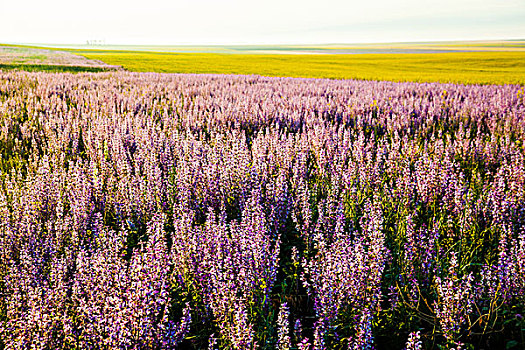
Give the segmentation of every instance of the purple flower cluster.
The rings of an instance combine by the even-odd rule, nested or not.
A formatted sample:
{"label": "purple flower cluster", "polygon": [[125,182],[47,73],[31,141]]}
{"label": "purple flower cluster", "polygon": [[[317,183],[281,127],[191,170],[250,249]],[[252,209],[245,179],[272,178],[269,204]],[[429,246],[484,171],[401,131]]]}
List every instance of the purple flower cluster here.
{"label": "purple flower cluster", "polygon": [[420,333],[421,332],[417,331],[415,332],[411,332],[409,335],[406,345],[406,350],[421,350],[422,348],[422,343],[420,339]]}
{"label": "purple flower cluster", "polygon": [[447,277],[443,279],[436,277],[436,283],[438,295],[438,299],[434,303],[435,312],[445,336],[450,341],[454,341],[455,335],[461,328],[467,317],[471,313],[476,300],[476,296],[474,290],[473,277],[472,273],[460,277],[457,272],[458,264],[455,254],[453,254],[451,259]]}
{"label": "purple flower cluster", "polygon": [[484,345],[495,348],[522,344],[525,285],[525,107],[520,87],[322,80],[239,76],[114,73],[80,74],[0,73],[0,349],[296,349],[412,349]]}

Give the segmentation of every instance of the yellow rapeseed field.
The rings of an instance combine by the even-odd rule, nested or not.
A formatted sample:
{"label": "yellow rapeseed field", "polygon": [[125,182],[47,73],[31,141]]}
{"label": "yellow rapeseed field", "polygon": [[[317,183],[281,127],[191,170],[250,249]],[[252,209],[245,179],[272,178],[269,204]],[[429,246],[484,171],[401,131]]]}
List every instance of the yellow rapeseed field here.
{"label": "yellow rapeseed field", "polygon": [[80,49],[78,53],[88,58],[100,60],[111,65],[119,65],[128,70],[140,72],[199,73],[238,74],[318,78],[432,82],[446,82],[472,84],[525,84],[525,52],[466,52],[411,54],[314,54],[293,55],[275,54],[239,54],[191,53],[96,50],[90,51]]}

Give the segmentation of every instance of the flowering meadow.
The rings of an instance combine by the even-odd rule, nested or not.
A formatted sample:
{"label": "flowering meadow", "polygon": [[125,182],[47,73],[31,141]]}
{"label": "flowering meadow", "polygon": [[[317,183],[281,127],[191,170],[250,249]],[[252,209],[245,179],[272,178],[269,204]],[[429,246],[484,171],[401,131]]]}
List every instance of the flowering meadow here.
{"label": "flowering meadow", "polygon": [[489,86],[277,78],[251,76],[185,75],[122,72],[73,74],[0,72],[0,349],[519,349],[525,347],[525,105],[523,88],[516,85]]}

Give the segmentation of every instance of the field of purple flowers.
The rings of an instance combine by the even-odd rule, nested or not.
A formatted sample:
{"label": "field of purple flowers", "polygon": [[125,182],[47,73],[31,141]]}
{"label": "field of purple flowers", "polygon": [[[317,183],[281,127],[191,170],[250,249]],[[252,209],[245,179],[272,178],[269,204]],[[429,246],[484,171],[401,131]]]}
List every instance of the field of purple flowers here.
{"label": "field of purple flowers", "polygon": [[524,348],[525,341],[525,104],[521,86],[480,86],[225,76],[118,73],[59,74],[0,72],[0,349],[445,349]]}

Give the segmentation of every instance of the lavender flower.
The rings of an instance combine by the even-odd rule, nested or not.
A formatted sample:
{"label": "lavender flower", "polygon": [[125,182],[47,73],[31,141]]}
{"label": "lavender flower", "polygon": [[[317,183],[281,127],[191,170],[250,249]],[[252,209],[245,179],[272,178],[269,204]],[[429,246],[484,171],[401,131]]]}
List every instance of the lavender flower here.
{"label": "lavender flower", "polygon": [[291,347],[291,340],[289,334],[290,330],[289,323],[290,311],[285,301],[281,306],[279,311],[277,323],[278,327],[278,346],[280,350],[289,350]]}
{"label": "lavender flower", "polygon": [[[397,341],[408,348],[421,348],[421,338],[437,346],[465,347],[459,342],[480,343],[497,338],[498,330],[505,326],[506,335],[520,334],[514,315],[523,313],[525,286],[525,109],[522,86],[491,86],[206,75],[136,73],[64,74],[0,72],[0,347],[7,349],[64,349],[68,348],[171,349],[183,346],[242,349],[272,346],[301,349],[342,347],[359,348],[384,347],[385,329],[397,329],[397,315],[406,321],[405,327],[421,330]],[[440,332],[433,332],[426,326],[434,321]]]}
{"label": "lavender flower", "polygon": [[422,348],[422,342],[420,339],[420,331],[415,331],[417,332],[411,332],[409,335],[406,345],[406,350],[421,350]]}

